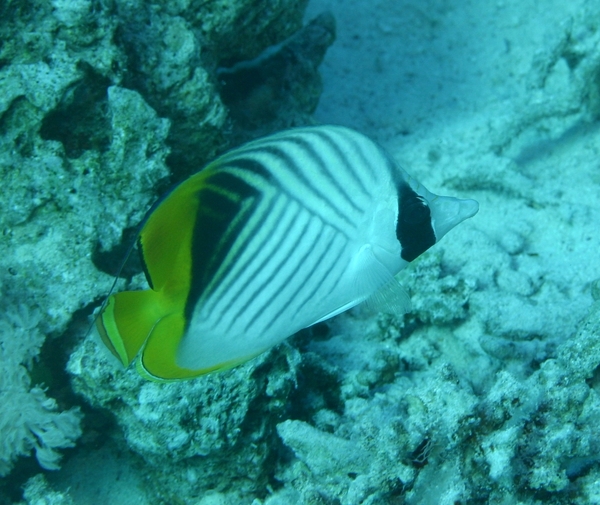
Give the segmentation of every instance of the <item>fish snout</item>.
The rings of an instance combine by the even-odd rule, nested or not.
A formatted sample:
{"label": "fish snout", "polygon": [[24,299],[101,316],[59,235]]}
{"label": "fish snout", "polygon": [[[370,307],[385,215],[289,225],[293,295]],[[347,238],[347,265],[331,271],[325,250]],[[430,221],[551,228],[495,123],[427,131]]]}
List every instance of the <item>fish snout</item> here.
{"label": "fish snout", "polygon": [[438,241],[453,228],[465,220],[475,215],[479,211],[479,206],[478,202],[472,199],[460,199],[452,197],[440,196],[436,196],[428,202],[431,211],[432,223],[436,237],[436,241]]}

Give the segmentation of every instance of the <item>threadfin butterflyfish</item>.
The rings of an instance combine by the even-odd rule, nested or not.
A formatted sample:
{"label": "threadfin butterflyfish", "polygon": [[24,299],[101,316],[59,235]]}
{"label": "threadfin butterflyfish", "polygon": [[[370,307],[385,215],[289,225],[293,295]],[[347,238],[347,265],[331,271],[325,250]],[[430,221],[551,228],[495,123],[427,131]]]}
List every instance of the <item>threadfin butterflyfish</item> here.
{"label": "threadfin butterflyfish", "polygon": [[478,211],[478,202],[434,195],[400,168],[380,146],[358,132],[339,126],[317,126],[289,130],[248,143],[223,155],[180,184],[149,211],[138,237],[138,246],[150,290],[130,291],[110,295],[97,320],[97,328],[107,346],[126,367],[136,359],[138,371],[145,377],[157,380],[185,379],[236,366],[260,354],[301,329],[334,316],[358,304],[395,281],[393,276],[444,236],[449,230]]}

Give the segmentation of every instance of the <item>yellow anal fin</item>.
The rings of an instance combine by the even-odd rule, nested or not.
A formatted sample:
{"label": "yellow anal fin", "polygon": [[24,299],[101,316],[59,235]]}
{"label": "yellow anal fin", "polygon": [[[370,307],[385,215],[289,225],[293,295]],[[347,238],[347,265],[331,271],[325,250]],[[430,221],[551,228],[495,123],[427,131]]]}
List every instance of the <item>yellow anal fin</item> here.
{"label": "yellow anal fin", "polygon": [[103,341],[110,351],[126,366],[130,364],[144,345],[153,328],[163,315],[159,301],[159,294],[151,290],[145,291],[127,291],[110,296],[106,305],[100,316],[96,321],[96,326]]}
{"label": "yellow anal fin", "polygon": [[227,370],[251,359],[265,350],[250,355],[224,362],[215,363],[200,369],[193,369],[181,367],[177,363],[177,358],[185,329],[185,320],[183,314],[173,313],[163,318],[154,326],[137,363],[138,372],[144,377],[151,380],[162,382],[189,379],[210,373]]}
{"label": "yellow anal fin", "polygon": [[157,381],[166,381],[186,379],[209,373],[214,370],[193,370],[180,367],[176,362],[177,351],[185,330],[185,321],[183,313],[172,313],[163,318],[152,328],[152,332],[145,345],[137,365],[138,372],[145,378]]}

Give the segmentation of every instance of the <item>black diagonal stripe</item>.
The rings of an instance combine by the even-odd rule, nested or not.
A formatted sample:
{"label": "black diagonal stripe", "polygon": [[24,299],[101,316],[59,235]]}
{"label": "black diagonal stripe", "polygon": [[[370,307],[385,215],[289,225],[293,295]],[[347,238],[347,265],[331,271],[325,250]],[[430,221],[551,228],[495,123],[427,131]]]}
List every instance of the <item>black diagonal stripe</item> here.
{"label": "black diagonal stripe", "polygon": [[[264,164],[251,157],[237,157],[234,159],[227,160],[227,168],[246,170],[261,176],[266,173],[267,177],[273,178],[270,172],[266,171]],[[334,223],[327,219],[327,216],[318,215],[307,207],[304,201],[299,198],[297,194],[293,194],[280,184],[278,184],[277,189],[291,200],[297,203],[302,207],[308,210],[312,214],[316,215],[342,235],[348,239],[350,239],[348,231],[341,228]],[[350,222],[348,218],[343,219],[355,229],[356,225]]]}
{"label": "black diagonal stripe", "polygon": [[[240,308],[232,318],[229,329],[235,320],[236,320],[247,311],[258,295],[260,293],[279,275],[279,271],[286,262],[289,261],[289,256],[284,256],[278,261],[276,265],[272,267],[269,276],[262,281],[258,286],[254,288],[246,303]],[[310,218],[304,225],[290,249],[291,251],[290,255],[293,255],[300,242],[303,240],[307,229],[310,223]],[[246,326],[244,330],[245,332],[253,323],[257,317],[261,316],[263,311],[267,304],[263,304],[260,309],[256,311],[254,316]],[[289,236],[286,234],[282,234],[285,238],[289,240]],[[271,303],[273,298],[270,298]]]}
{"label": "black diagonal stripe", "polygon": [[[377,180],[379,175],[374,164],[374,160],[369,157],[364,151],[362,145],[366,142],[360,142],[357,139],[363,140],[362,136],[355,132],[344,129],[335,129],[337,130],[324,132],[324,135],[331,137],[331,141],[336,144],[342,143],[336,139],[336,136],[341,137],[348,145],[352,147],[358,160],[354,160],[354,163],[366,167],[371,176],[375,180]],[[374,144],[373,141],[365,137],[364,139],[369,143]]]}
{"label": "black diagonal stripe", "polygon": [[[291,268],[288,274],[281,284],[283,286],[287,286],[295,275],[297,277],[305,266],[305,263],[309,255],[314,252],[314,247],[320,239],[320,232],[315,235],[315,237],[304,253],[300,258],[294,268]],[[265,302],[256,313],[253,319],[248,323],[248,327],[255,323],[257,318],[263,313],[266,308],[274,302],[277,297],[281,296],[281,290],[272,293],[270,298]],[[284,302],[276,315],[267,323],[267,327],[271,326],[284,311],[288,309],[289,305],[294,298],[293,294],[285,303]],[[306,276],[302,284],[303,286],[306,281]],[[321,231],[323,228],[323,224],[319,223],[321,226]],[[297,288],[294,294],[297,294],[298,290]],[[281,303],[279,300],[277,304]]]}
{"label": "black diagonal stripe", "polygon": [[[251,283],[255,281],[255,275],[260,275],[263,270],[271,259],[270,255],[266,254],[266,243],[265,246],[259,253],[259,257],[262,256],[262,260],[260,262],[253,270],[253,275],[249,276],[244,283],[237,287],[235,292],[233,293],[232,298],[234,301],[239,299],[244,291],[245,291]],[[276,251],[280,249],[289,237],[286,233],[280,233],[277,241],[272,248],[272,250]],[[225,311],[228,307],[224,307],[220,312],[218,319],[222,318]],[[231,324],[235,323],[235,318],[231,318]],[[289,219],[291,219],[293,224],[294,215]]]}
{"label": "black diagonal stripe", "polygon": [[[371,163],[366,163],[363,156],[359,164],[356,160],[350,158],[349,154],[345,153],[337,141],[327,132],[321,129],[312,131],[311,133],[323,141],[335,154],[347,169],[350,175],[366,196],[371,194],[363,182],[355,172],[359,168],[364,169],[371,174],[372,177],[375,177]],[[351,139],[349,136],[346,138],[349,143]]]}
{"label": "black diagonal stripe", "polygon": [[[232,270],[234,265],[237,270],[242,272],[248,269],[251,265],[255,258],[254,256],[249,256],[240,264],[240,260],[255,237],[257,230],[265,223],[257,219],[253,219],[244,221],[250,227],[244,229],[246,236],[242,242],[236,246],[236,251],[234,255],[228,259],[228,264],[233,266],[227,270],[228,274]],[[221,294],[217,297],[213,297],[207,307],[216,307],[221,301],[223,297],[239,279],[237,275],[226,275],[224,272],[221,276],[223,282],[219,283],[219,289]],[[276,199],[272,197],[263,213],[267,215],[272,213],[275,206]],[[265,241],[263,241],[255,247],[258,252],[265,247]],[[254,212],[258,212],[258,201],[254,208]],[[251,220],[251,225],[247,223]]]}
{"label": "black diagonal stripe", "polygon": [[[286,138],[285,141],[293,144],[300,148],[307,155],[321,168],[321,171],[325,176],[331,185],[335,187],[335,188],[355,210],[361,213],[365,211],[355,203],[353,198],[350,196],[346,190],[333,175],[327,162],[315,148],[306,138],[299,136],[291,136],[290,138]],[[346,166],[346,170],[352,172],[351,167]],[[344,164],[346,164],[346,160],[342,160]],[[353,173],[353,177],[356,181],[356,177]]]}
{"label": "black diagonal stripe", "polygon": [[[279,310],[269,321],[265,327],[271,327],[275,322],[284,312],[288,310],[292,302],[298,295],[301,290],[305,288],[306,282],[310,280],[311,273],[314,272],[314,265],[312,271],[307,274],[292,293],[288,296],[286,301]],[[310,254],[314,253],[314,249],[318,241],[322,239],[321,234],[323,227],[321,223],[321,228],[316,234],[314,239],[308,247],[303,255],[298,262],[298,268],[302,269]],[[283,282],[284,285],[288,285],[293,276],[298,274],[296,271],[291,271]],[[271,303],[272,299],[268,301]]]}
{"label": "black diagonal stripe", "polygon": [[332,236],[324,248],[318,259],[315,262],[312,269],[306,276],[307,279],[311,279],[311,283],[314,284],[314,288],[310,292],[299,305],[296,313],[299,313],[312,297],[313,298],[316,292],[320,287],[325,278],[330,275],[337,261],[334,260],[327,271],[322,274],[318,280],[313,278],[315,272],[318,267],[323,266],[322,262],[325,257],[330,251],[332,245],[337,235],[332,234]]}
{"label": "black diagonal stripe", "polygon": [[230,155],[225,157],[222,162],[221,167],[225,172],[229,168],[240,168],[248,172],[258,176],[267,181],[272,181],[273,175],[269,169],[265,165],[265,164],[253,158],[242,156],[246,151],[239,153],[235,151]]}
{"label": "black diagonal stripe", "polygon": [[198,192],[197,196],[200,202],[195,221],[191,246],[192,250],[190,291],[187,297],[185,311],[186,320],[189,321],[196,305],[213,278],[216,274],[239,232],[239,228],[244,227],[245,219],[240,219],[236,229],[231,229],[231,224],[242,208],[244,201],[251,198],[256,199],[260,196],[257,190],[240,179],[230,174],[218,172],[208,178],[204,187]]}
{"label": "black diagonal stripe", "polygon": [[[343,210],[336,206],[334,202],[307,178],[302,169],[292,157],[282,149],[274,145],[265,145],[267,146],[253,147],[248,149],[244,149],[243,154],[251,155],[256,154],[266,153],[279,159],[285,164],[287,169],[297,177],[305,186],[322,200],[328,203],[329,208],[343,221],[347,223],[352,229],[356,226],[343,211]],[[242,160],[235,159],[235,164]],[[277,173],[272,175],[277,177]]]}

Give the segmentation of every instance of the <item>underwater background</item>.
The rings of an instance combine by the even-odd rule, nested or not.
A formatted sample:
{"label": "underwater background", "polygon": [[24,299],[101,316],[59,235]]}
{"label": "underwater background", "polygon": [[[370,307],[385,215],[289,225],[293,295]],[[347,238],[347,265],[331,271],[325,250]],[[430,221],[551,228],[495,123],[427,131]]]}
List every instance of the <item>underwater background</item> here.
{"label": "underwater background", "polygon": [[[243,0],[0,0],[0,357],[0,504],[336,505],[381,504],[594,504],[600,502],[600,6],[591,0],[545,1]],[[272,350],[231,371],[167,385],[145,381],[132,369],[120,370],[88,331],[95,310],[100,306],[149,206],[167,189],[239,143],[292,126],[331,122],[355,128],[383,145],[408,172],[434,192],[479,200],[480,210],[398,276],[412,298],[412,311],[405,315],[375,314],[362,306],[303,331]],[[140,264],[129,262],[117,283],[118,290],[146,287]]]}

